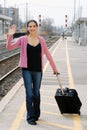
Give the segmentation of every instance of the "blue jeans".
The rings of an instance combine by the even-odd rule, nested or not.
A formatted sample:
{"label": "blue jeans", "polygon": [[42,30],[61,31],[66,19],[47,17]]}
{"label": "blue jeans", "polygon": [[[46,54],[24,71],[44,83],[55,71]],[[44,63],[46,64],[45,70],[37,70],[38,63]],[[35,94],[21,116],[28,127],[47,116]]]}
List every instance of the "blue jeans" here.
{"label": "blue jeans", "polygon": [[25,90],[26,94],[26,103],[27,115],[27,119],[28,121],[32,121],[38,119],[40,115],[40,89],[42,76],[42,72],[33,72],[28,70],[22,69],[22,74],[24,81]]}

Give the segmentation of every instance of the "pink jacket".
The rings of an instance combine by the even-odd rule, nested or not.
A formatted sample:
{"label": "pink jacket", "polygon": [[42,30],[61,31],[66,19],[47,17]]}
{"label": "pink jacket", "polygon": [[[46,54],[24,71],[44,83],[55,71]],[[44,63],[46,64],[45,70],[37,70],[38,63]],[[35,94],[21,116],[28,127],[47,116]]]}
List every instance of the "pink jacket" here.
{"label": "pink jacket", "polygon": [[[12,39],[13,37],[12,36],[8,36],[7,44],[6,45],[6,49],[11,50],[16,48],[20,46],[20,55],[19,66],[22,67],[27,68],[27,48],[26,50],[28,41],[28,37],[26,34],[25,36],[21,36],[16,42],[12,43]],[[41,48],[42,52],[41,52],[42,66],[42,71],[44,66],[43,58],[44,54],[45,54],[50,63],[51,67],[52,67],[53,71],[57,71],[57,69],[52,57],[49,51],[48,50],[46,43],[44,39],[45,38],[43,38],[39,36],[39,38],[38,36],[41,46],[42,50]]]}

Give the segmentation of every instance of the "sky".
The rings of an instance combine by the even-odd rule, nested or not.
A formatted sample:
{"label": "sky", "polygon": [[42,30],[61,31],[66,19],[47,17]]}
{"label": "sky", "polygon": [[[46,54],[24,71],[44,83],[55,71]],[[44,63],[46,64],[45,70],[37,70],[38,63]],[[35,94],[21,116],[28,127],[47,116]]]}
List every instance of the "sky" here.
{"label": "sky", "polygon": [[27,16],[28,17],[27,20],[32,19],[32,18],[36,20],[40,19],[39,18],[39,14],[41,15],[41,19],[52,18],[54,21],[54,26],[64,26],[65,24],[65,15],[67,15],[67,24],[70,25],[72,24],[70,23],[72,23],[74,19],[74,14],[77,19],[79,15],[80,16],[83,16],[81,15],[85,16],[87,11],[87,0],[0,0],[0,4],[4,5],[4,1],[5,2],[5,6],[8,7],[10,6],[17,7],[20,9],[20,16],[22,20],[26,20],[26,7],[28,11]]}

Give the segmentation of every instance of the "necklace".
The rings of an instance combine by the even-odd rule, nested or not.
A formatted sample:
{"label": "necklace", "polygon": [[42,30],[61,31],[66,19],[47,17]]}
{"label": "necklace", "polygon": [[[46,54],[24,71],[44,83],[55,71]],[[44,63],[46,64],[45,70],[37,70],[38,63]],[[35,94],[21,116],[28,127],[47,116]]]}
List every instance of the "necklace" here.
{"label": "necklace", "polygon": [[28,43],[31,45],[36,46],[39,42],[39,41],[38,37],[31,37],[33,38],[29,37],[28,38]]}

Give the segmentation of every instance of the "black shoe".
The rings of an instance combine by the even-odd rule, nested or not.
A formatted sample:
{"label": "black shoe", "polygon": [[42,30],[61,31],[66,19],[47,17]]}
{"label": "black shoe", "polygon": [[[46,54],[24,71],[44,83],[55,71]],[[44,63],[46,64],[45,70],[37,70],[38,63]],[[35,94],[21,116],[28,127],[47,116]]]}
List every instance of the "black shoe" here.
{"label": "black shoe", "polygon": [[38,124],[34,121],[26,121],[30,124],[32,125],[36,125]]}

